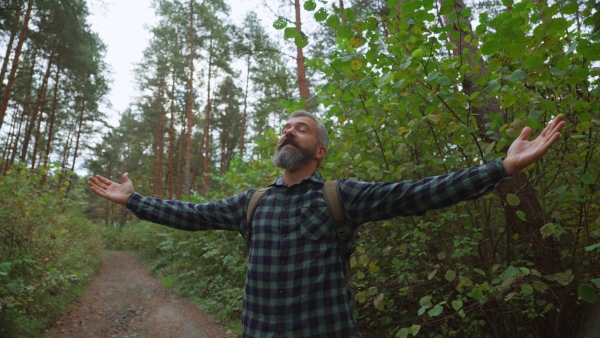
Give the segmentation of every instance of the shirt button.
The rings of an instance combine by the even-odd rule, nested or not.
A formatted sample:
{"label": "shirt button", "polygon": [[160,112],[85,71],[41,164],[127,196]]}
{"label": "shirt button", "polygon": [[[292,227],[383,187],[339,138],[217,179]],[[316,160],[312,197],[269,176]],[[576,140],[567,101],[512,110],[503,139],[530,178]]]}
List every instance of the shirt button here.
{"label": "shirt button", "polygon": [[282,233],[282,237],[286,237],[287,235],[287,233]]}
{"label": "shirt button", "polygon": [[284,292],[284,290],[279,290],[279,294],[282,295]]}

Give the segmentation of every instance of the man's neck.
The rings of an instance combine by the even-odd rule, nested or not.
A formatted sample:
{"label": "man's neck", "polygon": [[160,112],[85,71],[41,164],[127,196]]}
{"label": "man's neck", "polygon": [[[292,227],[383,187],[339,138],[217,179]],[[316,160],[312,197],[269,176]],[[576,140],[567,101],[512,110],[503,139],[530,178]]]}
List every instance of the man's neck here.
{"label": "man's neck", "polygon": [[296,169],[285,169],[283,173],[283,179],[285,183],[289,186],[291,186],[299,183],[306,178],[313,174],[317,169],[316,165],[310,165]]}

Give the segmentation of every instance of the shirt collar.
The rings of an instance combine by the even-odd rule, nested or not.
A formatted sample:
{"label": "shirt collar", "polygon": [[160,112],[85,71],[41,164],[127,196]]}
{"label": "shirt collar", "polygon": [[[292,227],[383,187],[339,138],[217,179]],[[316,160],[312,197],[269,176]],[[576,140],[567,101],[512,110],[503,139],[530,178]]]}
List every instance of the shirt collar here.
{"label": "shirt collar", "polygon": [[[308,182],[312,182],[323,185],[322,184],[326,181],[325,180],[316,170],[315,172],[297,184],[307,184]],[[283,179],[283,176],[279,176],[270,186],[281,186],[288,187],[288,186]]]}

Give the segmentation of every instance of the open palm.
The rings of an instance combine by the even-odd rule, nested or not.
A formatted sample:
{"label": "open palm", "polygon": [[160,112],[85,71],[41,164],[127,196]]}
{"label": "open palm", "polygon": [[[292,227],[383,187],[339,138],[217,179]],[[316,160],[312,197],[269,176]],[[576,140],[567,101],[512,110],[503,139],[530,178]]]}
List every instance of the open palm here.
{"label": "open palm", "polygon": [[112,181],[99,175],[89,178],[88,184],[95,193],[109,200],[119,204],[125,205],[128,198],[134,191],[133,183],[128,177],[128,173],[124,173],[122,176],[122,183],[120,184]]}
{"label": "open palm", "polygon": [[560,114],[544,129],[538,137],[531,141],[527,141],[532,133],[531,128],[525,126],[520,135],[513,143],[507,151],[507,155],[503,162],[507,172],[510,175],[516,174],[541,158],[555,142],[559,139],[561,130],[565,126],[564,115]]}

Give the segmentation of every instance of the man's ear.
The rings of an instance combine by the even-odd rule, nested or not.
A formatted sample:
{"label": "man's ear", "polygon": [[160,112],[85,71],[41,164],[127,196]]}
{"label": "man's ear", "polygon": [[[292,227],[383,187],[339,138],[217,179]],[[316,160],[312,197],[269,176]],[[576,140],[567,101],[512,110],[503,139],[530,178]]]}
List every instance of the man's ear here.
{"label": "man's ear", "polygon": [[326,155],[327,151],[327,149],[325,146],[319,145],[317,151],[315,155],[315,158],[319,160],[323,159]]}

